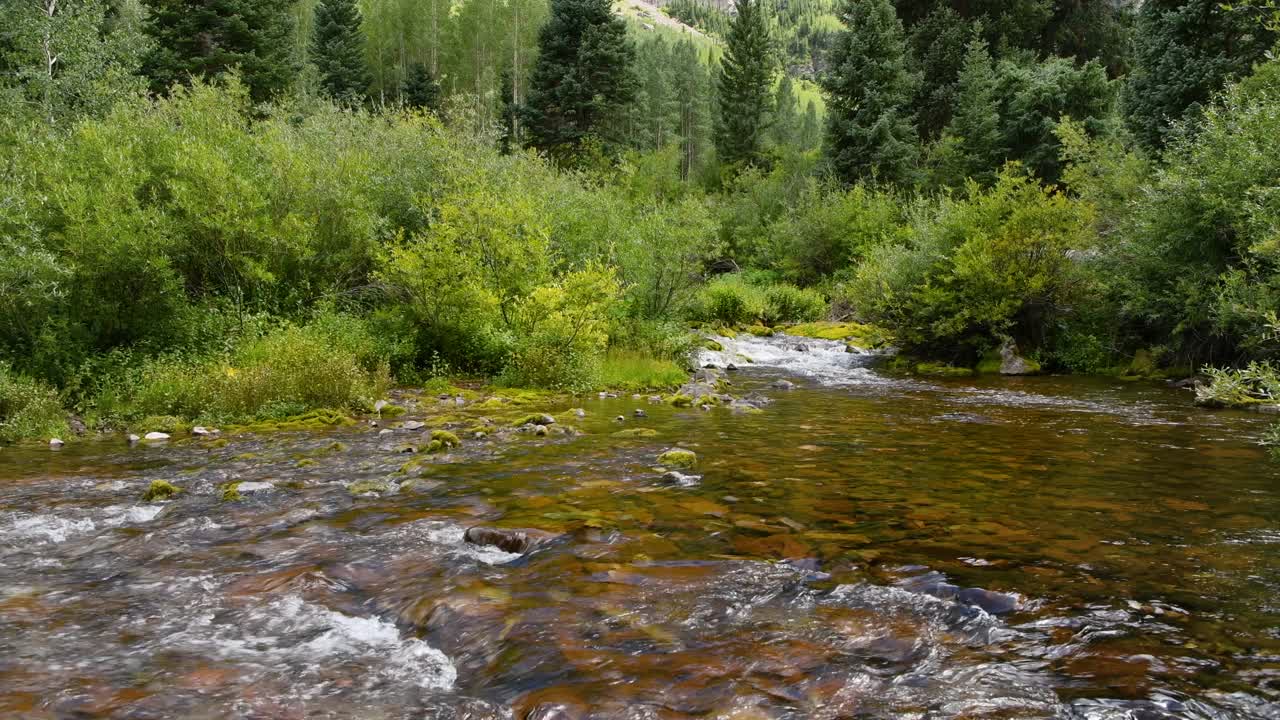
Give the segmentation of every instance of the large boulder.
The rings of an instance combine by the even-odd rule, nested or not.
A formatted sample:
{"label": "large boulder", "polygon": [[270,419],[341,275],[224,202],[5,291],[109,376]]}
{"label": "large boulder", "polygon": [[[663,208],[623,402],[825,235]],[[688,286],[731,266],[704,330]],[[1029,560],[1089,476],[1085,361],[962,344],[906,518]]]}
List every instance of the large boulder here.
{"label": "large boulder", "polygon": [[1042,368],[1038,362],[1021,356],[1015,343],[1011,340],[1006,340],[997,351],[989,352],[979,364],[977,369],[979,373],[990,374],[997,373],[1010,376],[1031,375],[1039,373]]}

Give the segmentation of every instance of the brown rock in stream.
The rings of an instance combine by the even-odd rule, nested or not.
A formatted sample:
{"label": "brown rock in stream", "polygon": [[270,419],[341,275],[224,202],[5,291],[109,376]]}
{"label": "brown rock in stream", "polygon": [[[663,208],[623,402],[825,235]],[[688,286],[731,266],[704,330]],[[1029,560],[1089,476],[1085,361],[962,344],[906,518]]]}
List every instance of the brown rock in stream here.
{"label": "brown rock in stream", "polygon": [[475,526],[468,529],[463,536],[466,541],[476,545],[493,546],[510,553],[524,553],[559,537],[559,534],[536,529],[516,529]]}

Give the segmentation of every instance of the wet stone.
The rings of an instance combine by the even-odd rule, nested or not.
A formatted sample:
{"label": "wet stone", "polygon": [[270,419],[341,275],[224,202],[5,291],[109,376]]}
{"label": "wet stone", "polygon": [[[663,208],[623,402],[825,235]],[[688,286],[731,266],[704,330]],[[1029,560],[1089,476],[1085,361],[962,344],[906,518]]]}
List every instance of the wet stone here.
{"label": "wet stone", "polygon": [[536,529],[514,529],[479,526],[474,526],[467,529],[463,538],[473,545],[497,547],[505,552],[516,554],[523,554],[560,537],[558,534]]}

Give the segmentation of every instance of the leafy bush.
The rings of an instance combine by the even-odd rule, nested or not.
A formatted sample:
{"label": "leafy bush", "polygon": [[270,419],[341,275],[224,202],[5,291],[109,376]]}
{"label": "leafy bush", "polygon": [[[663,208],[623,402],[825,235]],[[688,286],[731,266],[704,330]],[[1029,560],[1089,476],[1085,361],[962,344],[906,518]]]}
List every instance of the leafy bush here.
{"label": "leafy bush", "polygon": [[903,199],[891,192],[877,192],[858,185],[849,191],[838,191],[822,186],[815,186],[807,191],[794,209],[771,224],[768,229],[768,256],[762,260],[789,280],[805,285],[815,283],[840,271],[862,258],[869,249],[892,240],[899,232],[902,214]]}
{"label": "leafy bush", "polygon": [[1174,138],[1164,156],[1164,164],[1131,197],[1107,250],[1108,283],[1114,286],[1122,321],[1133,333],[1162,341],[1171,337],[1183,358],[1193,364],[1215,358],[1266,359],[1276,352],[1276,345],[1258,342],[1265,334],[1268,313],[1280,306],[1280,196],[1275,179],[1280,176],[1280,146],[1274,140],[1280,133],[1280,60],[1262,64],[1253,77],[1228,90],[1218,103],[1206,109],[1201,119]]}
{"label": "leafy bush", "polygon": [[803,289],[787,284],[779,284],[764,288],[765,306],[762,319],[770,325],[788,322],[811,322],[819,319],[827,312],[827,303],[822,294],[812,289]]}
{"label": "leafy bush", "polygon": [[617,301],[621,288],[614,269],[600,266],[589,266],[581,270],[570,273],[557,282],[537,288],[519,303],[515,311],[514,333],[516,338],[510,361],[503,374],[504,381],[512,384],[566,390],[587,390],[597,385],[601,360],[608,344],[607,319],[610,308]]}
{"label": "leafy bush", "polygon": [[757,322],[765,312],[765,297],[761,289],[748,283],[739,275],[724,275],[709,283],[701,290],[692,310],[695,319],[730,326],[751,324]]}
{"label": "leafy bush", "polygon": [[681,365],[674,361],[628,350],[612,349],[604,357],[599,377],[600,387],[631,391],[656,390],[665,390],[677,388],[688,379],[688,371]]}
{"label": "leafy bush", "polygon": [[964,198],[939,200],[933,208],[915,208],[908,242],[887,244],[873,249],[844,286],[844,300],[867,320],[890,329],[908,351],[941,357],[975,356],[1011,335],[1026,349],[1043,345],[1046,336],[1067,313],[1085,281],[1068,252],[1086,247],[1091,216],[1088,206],[1077,203],[1027,177],[1015,164],[1003,170],[992,190],[984,191],[971,183]]}
{"label": "leafy bush", "polygon": [[318,408],[354,410],[368,406],[390,386],[386,364],[372,354],[368,336],[354,320],[332,315],[308,326],[285,328],[248,343],[222,359],[161,358],[148,362],[138,373],[126,400],[130,416],[172,416],[223,420],[287,416]]}
{"label": "leafy bush", "polygon": [[65,434],[67,430],[66,413],[55,390],[33,379],[15,374],[8,365],[0,363],[0,441],[8,442],[25,439],[50,438]]}
{"label": "leafy bush", "polygon": [[1197,404],[1212,407],[1245,407],[1258,404],[1280,402],[1280,370],[1271,364],[1254,362],[1242,369],[1205,368],[1204,372],[1210,381],[1206,384],[1198,385],[1196,389]]}

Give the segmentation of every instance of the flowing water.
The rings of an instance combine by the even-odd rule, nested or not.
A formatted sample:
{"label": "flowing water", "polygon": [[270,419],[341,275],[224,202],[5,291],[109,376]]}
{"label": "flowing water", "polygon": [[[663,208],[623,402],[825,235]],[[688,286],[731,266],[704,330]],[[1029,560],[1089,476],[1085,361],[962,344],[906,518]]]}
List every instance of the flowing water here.
{"label": "flowing water", "polygon": [[[580,399],[582,435],[495,434],[428,461],[422,478],[404,484],[396,437],[365,425],[322,432],[231,436],[226,444],[194,439],[130,448],[113,441],[74,444],[63,450],[0,449],[0,718],[1092,718],[1280,718],[1280,474],[1254,443],[1267,421],[1253,414],[1196,410],[1188,393],[1144,384],[1056,377],[930,381],[883,378],[838,343],[779,337],[732,341],[704,362],[741,364],[732,389],[772,399],[761,414],[651,404],[633,399]],[[522,554],[468,544],[462,532],[473,525],[539,529],[559,535]],[[655,467],[657,454],[677,443],[698,452],[699,466],[673,484]],[[168,479],[185,491],[166,503],[138,499],[153,479]],[[352,496],[347,486],[361,480],[390,481],[393,492]],[[238,479],[243,500],[224,502],[218,486]],[[621,428],[650,428],[656,437],[615,437]]]}

